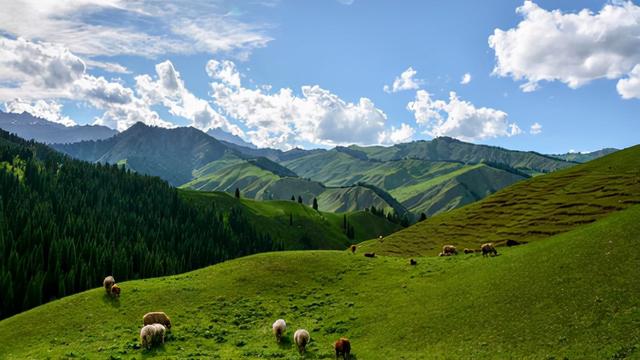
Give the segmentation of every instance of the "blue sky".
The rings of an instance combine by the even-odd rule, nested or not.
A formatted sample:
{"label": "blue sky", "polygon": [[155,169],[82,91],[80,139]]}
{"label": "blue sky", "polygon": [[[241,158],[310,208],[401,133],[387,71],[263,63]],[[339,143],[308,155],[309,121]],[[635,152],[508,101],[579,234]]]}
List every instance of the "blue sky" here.
{"label": "blue sky", "polygon": [[[257,144],[283,148],[329,146],[352,143],[387,144],[446,135],[473,142],[548,153],[593,150],[605,147],[625,147],[639,143],[640,123],[640,7],[631,2],[573,1],[364,1],[221,1],[177,2],[165,7],[149,1],[125,2],[117,0],[75,0],[64,6],[46,1],[12,1],[10,6],[23,17],[0,15],[0,58],[9,58],[0,72],[0,99],[7,111],[28,111],[54,121],[79,124],[98,123],[123,130],[138,120],[159,126],[188,125],[200,128],[221,127]],[[392,92],[394,80],[411,67],[415,73],[409,80]],[[490,44],[490,37],[497,28],[504,32]],[[465,73],[471,75],[468,84],[460,83]],[[51,75],[33,75],[35,69]],[[72,65],[82,61],[84,70]]]}

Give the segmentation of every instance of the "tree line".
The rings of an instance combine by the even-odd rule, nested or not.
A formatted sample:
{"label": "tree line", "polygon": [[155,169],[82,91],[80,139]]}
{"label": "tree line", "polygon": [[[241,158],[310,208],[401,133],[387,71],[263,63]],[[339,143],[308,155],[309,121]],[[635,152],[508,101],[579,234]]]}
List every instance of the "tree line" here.
{"label": "tree line", "polygon": [[137,174],[115,165],[93,164],[72,159],[54,151],[44,145],[25,140],[0,130],[0,290],[0,318],[4,318],[51,300],[100,285],[104,276],[112,274],[119,280],[135,279],[180,273],[236,257],[264,251],[281,250],[283,246],[266,235],[258,232],[238,210],[225,215],[212,204],[194,205],[178,196],[177,190],[159,178]]}

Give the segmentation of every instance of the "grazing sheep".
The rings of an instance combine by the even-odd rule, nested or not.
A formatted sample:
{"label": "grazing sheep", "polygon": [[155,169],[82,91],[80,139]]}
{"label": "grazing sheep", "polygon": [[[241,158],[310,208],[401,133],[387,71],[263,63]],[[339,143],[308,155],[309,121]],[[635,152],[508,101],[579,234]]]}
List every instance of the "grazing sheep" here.
{"label": "grazing sheep", "polygon": [[348,360],[350,358],[350,354],[351,348],[350,341],[346,338],[341,338],[334,343],[334,347],[336,355],[336,359],[338,359],[341,354],[344,360]]}
{"label": "grazing sheep", "polygon": [[164,325],[167,329],[171,329],[171,321],[169,317],[163,312],[149,312],[143,316],[143,325],[157,324],[155,323]]}
{"label": "grazing sheep", "polygon": [[494,246],[493,243],[484,243],[486,244],[482,244],[481,249],[483,256],[487,256],[491,254],[494,256],[498,255],[497,251]]}
{"label": "grazing sheep", "polygon": [[355,254],[357,247],[356,245],[352,245],[351,244],[350,249],[353,254]]}
{"label": "grazing sheep", "polygon": [[277,343],[280,343],[283,334],[286,330],[286,324],[285,320],[281,319],[278,319],[273,323],[272,328],[274,334],[276,338]]}
{"label": "grazing sheep", "polygon": [[111,296],[116,297],[120,297],[121,290],[119,286],[117,284],[113,284],[110,290],[111,292]]}
{"label": "grazing sheep", "polygon": [[458,253],[457,249],[455,246],[451,245],[444,245],[442,249],[443,256],[457,255]]}
{"label": "grazing sheep", "polygon": [[475,253],[475,250],[473,249],[465,248],[464,251],[465,254]]}
{"label": "grazing sheep", "polygon": [[371,258],[375,257],[375,253],[371,252],[372,253],[366,252],[368,253],[364,253],[365,258],[366,257],[370,257]]}
{"label": "grazing sheep", "polygon": [[303,329],[298,329],[294,334],[294,341],[296,344],[298,348],[300,354],[304,353],[306,349],[306,345],[310,342],[310,337],[309,332]]}
{"label": "grazing sheep", "polygon": [[417,265],[417,261],[414,259],[410,259],[410,265]]}
{"label": "grazing sheep", "polygon": [[106,291],[107,295],[110,295],[112,286],[115,284],[115,280],[113,276],[106,276],[103,281],[103,285]]}
{"label": "grazing sheep", "polygon": [[161,324],[144,325],[140,332],[140,339],[142,348],[150,349],[153,345],[158,344],[164,344],[166,328]]}

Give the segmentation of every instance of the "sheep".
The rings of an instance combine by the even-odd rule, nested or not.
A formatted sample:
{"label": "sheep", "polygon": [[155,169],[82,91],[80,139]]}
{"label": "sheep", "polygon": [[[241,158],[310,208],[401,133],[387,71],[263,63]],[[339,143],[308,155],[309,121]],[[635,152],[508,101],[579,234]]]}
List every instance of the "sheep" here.
{"label": "sheep", "polygon": [[351,348],[350,341],[346,338],[341,338],[334,343],[334,347],[336,355],[336,359],[338,359],[341,354],[344,360],[348,360],[350,358],[350,354]]}
{"label": "sheep", "polygon": [[483,256],[487,256],[491,254],[495,255],[494,256],[498,255],[497,251],[494,246],[493,243],[484,243],[486,244],[482,244],[481,249]]}
{"label": "sheep", "polygon": [[116,297],[120,297],[121,289],[117,284],[113,284],[110,290],[111,292],[111,296]]}
{"label": "sheep", "polygon": [[473,249],[465,248],[464,250],[464,254],[476,253],[475,252],[475,250]]}
{"label": "sheep", "polygon": [[417,265],[417,261],[414,259],[410,259],[410,265]]}
{"label": "sheep", "polygon": [[108,296],[109,295],[111,294],[111,287],[115,284],[115,280],[113,276],[106,276],[103,281],[103,285]]}
{"label": "sheep", "polygon": [[445,254],[440,256],[444,256],[457,255],[458,253],[457,249],[455,246],[451,245],[444,245],[442,249],[442,254]]}
{"label": "sheep", "polygon": [[371,252],[372,253],[366,252],[368,253],[364,253],[365,258],[366,257],[370,257],[371,258],[375,257],[375,253]]}
{"label": "sheep", "polygon": [[354,254],[355,254],[357,247],[356,245],[352,245],[351,244],[350,249],[353,255]]}
{"label": "sheep", "polygon": [[281,319],[278,319],[273,323],[272,328],[274,334],[276,338],[277,343],[280,343],[283,334],[286,330],[286,324],[285,320]]}
{"label": "sheep", "polygon": [[143,326],[140,332],[140,339],[142,348],[150,349],[154,345],[159,343],[164,344],[165,335],[166,329],[162,324],[152,324]]}
{"label": "sheep", "polygon": [[298,348],[300,354],[304,354],[306,347],[310,340],[310,336],[307,330],[302,329],[298,329],[294,334],[294,341],[296,344]]}
{"label": "sheep", "polygon": [[143,324],[146,325],[154,324],[155,323],[164,325],[167,329],[171,330],[171,321],[169,317],[163,312],[149,312],[143,316]]}

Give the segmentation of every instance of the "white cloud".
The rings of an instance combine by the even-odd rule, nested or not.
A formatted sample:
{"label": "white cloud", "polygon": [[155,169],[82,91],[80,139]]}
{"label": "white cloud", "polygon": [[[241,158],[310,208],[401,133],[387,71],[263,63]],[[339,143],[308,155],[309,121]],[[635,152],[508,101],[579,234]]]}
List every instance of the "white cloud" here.
{"label": "white cloud", "polygon": [[[222,2],[213,1],[191,2],[161,2],[150,0],[71,0],[67,1],[49,0],[17,0],[6,1],[0,14],[0,31],[18,37],[34,40],[60,43],[74,53],[89,57],[100,55],[112,56],[117,55],[133,55],[152,57],[168,53],[222,52],[235,53],[240,56],[245,56],[253,49],[264,46],[272,39],[264,34],[263,27],[242,22],[225,8]],[[101,19],[109,15],[109,22],[101,21]]]}
{"label": "white cloud", "polygon": [[620,79],[617,84],[617,89],[619,94],[625,99],[630,99],[635,98],[640,99],[640,63],[632,69],[627,78]]}
{"label": "white cloud", "polygon": [[391,86],[387,85],[383,86],[383,90],[388,93],[395,93],[400,91],[418,89],[423,81],[419,79],[414,78],[417,73],[418,72],[411,67],[403,72],[399,76],[395,78],[393,83]]}
{"label": "white cloud", "polygon": [[168,108],[171,114],[191,120],[193,126],[204,131],[214,128],[221,128],[235,135],[242,136],[244,135],[240,128],[228,122],[226,118],[214,110],[206,100],[197,97],[187,89],[183,81],[171,62],[167,60],[155,66],[157,76],[155,81],[150,75],[141,75],[136,77],[136,89],[145,102],[152,105],[161,103]]}
{"label": "white cloud", "polygon": [[390,130],[383,131],[379,135],[378,142],[382,144],[393,144],[406,142],[411,141],[415,133],[415,129],[411,126],[403,122],[399,128],[392,126]]}
{"label": "white cloud", "polygon": [[5,111],[11,113],[21,113],[26,112],[36,117],[67,126],[77,125],[73,120],[66,116],[62,115],[61,111],[63,105],[55,101],[38,100],[34,102],[22,100],[23,99],[15,99],[5,103]]}
{"label": "white cloud", "polygon": [[542,125],[537,122],[536,122],[530,126],[530,134],[535,135],[537,135],[541,133],[542,131]]}
{"label": "white cloud", "polygon": [[[371,100],[363,97],[354,103],[345,101],[333,93],[318,86],[301,86],[301,96],[296,96],[291,89],[287,88],[271,91],[263,87],[252,89],[240,86],[239,74],[229,63],[222,67],[220,62],[210,62],[207,68],[210,76],[216,81],[212,83],[212,96],[216,105],[227,115],[239,120],[249,129],[247,133],[252,142],[261,147],[291,148],[302,142],[327,145],[349,144],[353,143],[366,144],[377,143],[384,131],[387,117],[383,111],[377,108]],[[401,134],[396,132],[395,139]],[[390,137],[382,135],[385,139]]]}
{"label": "white cloud", "polygon": [[514,123],[509,122],[507,113],[491,108],[476,108],[471,102],[460,100],[454,92],[450,92],[449,101],[434,100],[428,92],[423,90],[418,90],[414,101],[408,103],[407,110],[413,112],[417,123],[422,126],[426,127],[425,133],[433,137],[448,136],[467,141],[479,140],[504,136],[511,136],[519,134],[523,131]]}
{"label": "white cloud", "polygon": [[[618,79],[629,73],[640,62],[640,7],[630,2],[615,1],[606,4],[597,14],[585,9],[577,13],[564,13],[559,10],[547,11],[531,1],[526,1],[516,11],[525,18],[515,27],[507,30],[495,29],[494,34],[489,37],[489,46],[494,49],[497,62],[493,73],[501,76],[511,76],[515,81],[523,80],[527,82],[520,86],[524,92],[537,90],[540,81],[560,81],[572,88],[577,88],[598,78]],[[618,87],[619,92],[624,96],[630,95],[625,90],[626,83],[622,80]]]}
{"label": "white cloud", "polygon": [[340,4],[347,5],[351,5],[356,1],[354,0],[337,0]]}
{"label": "white cloud", "polygon": [[470,73],[465,73],[461,79],[460,84],[465,85],[470,83],[472,79],[472,77]]}

